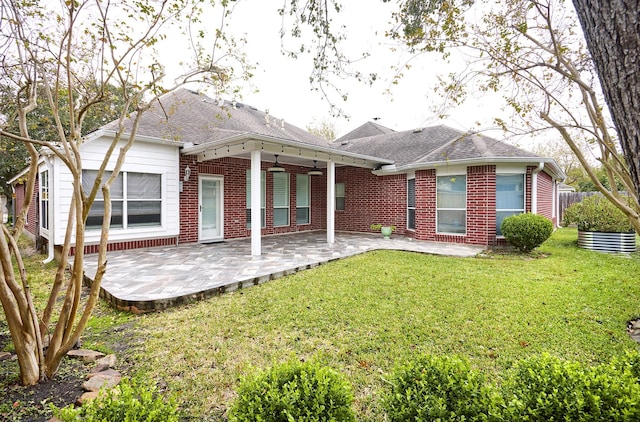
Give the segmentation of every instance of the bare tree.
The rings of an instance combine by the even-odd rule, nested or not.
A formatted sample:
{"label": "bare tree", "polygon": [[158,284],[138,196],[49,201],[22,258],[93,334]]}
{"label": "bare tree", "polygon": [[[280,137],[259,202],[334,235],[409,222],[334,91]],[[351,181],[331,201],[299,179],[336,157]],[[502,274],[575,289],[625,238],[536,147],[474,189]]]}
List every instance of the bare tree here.
{"label": "bare tree", "polygon": [[[244,69],[243,55],[237,54],[235,41],[225,36],[226,20],[230,12],[226,0],[206,2],[183,0],[140,0],[135,2],[108,0],[59,1],[33,0],[22,2],[2,0],[0,14],[1,84],[12,92],[17,129],[10,131],[8,123],[0,127],[0,135],[23,142],[30,156],[24,205],[12,233],[3,225],[0,240],[0,298],[19,363],[21,383],[30,385],[54,375],[66,353],[76,343],[84,329],[96,304],[102,278],[107,268],[106,251],[111,216],[110,189],[122,166],[127,152],[135,141],[138,124],[145,111],[161,96],[187,83],[207,84],[221,93],[230,86],[234,68]],[[38,153],[36,146],[59,157],[73,177],[73,190],[67,230],[61,256],[46,307],[40,313],[35,307],[30,293],[28,279],[16,241],[23,229],[37,177]],[[117,133],[105,155],[93,186],[86,192],[82,189],[81,130],[91,110],[114,101],[114,94],[122,104]],[[83,273],[85,222],[98,191],[102,192],[105,204],[96,276],[86,301],[80,298]],[[182,52],[188,46],[191,53],[188,70],[169,82],[159,53],[170,32],[175,36],[183,36]],[[35,137],[27,123],[30,113],[43,112],[36,107],[42,94],[55,126],[54,136],[45,138]],[[205,13],[219,17],[220,27],[211,28],[211,19],[203,19]],[[71,245],[75,247],[70,275],[66,273]],[[107,164],[112,157],[116,158],[115,167],[106,172]],[[125,134],[124,123],[130,117],[133,126]],[[18,273],[14,272],[12,260],[17,263]]]}
{"label": "bare tree", "polygon": [[[627,215],[637,231],[640,231],[640,88],[638,68],[640,61],[640,19],[638,15],[639,0],[574,0],[578,15],[567,0],[400,0],[393,16],[395,24],[386,35],[409,48],[412,59],[424,53],[441,54],[446,60],[456,55],[466,61],[459,69],[442,78],[438,89],[447,104],[461,104],[471,90],[499,93],[513,112],[513,122],[496,119],[496,123],[505,130],[521,133],[540,133],[552,128],[568,144],[596,188]],[[313,44],[302,44],[301,51],[312,51],[315,68],[311,81],[330,89],[332,76],[346,77],[351,60],[340,54],[339,44],[345,40],[340,28],[334,33],[333,15],[342,9],[336,0],[308,2],[302,7],[296,3],[280,12],[293,18],[290,34],[297,38],[303,34],[302,27],[307,25],[315,36]],[[410,71],[410,62],[402,69],[397,69],[396,79]],[[607,183],[603,184],[596,169],[604,169]],[[591,155],[595,149],[598,162],[594,165]],[[617,186],[630,193],[630,197],[621,194]],[[612,121],[606,108],[604,98],[611,109]],[[368,79],[375,80],[378,76],[373,72]],[[366,80],[363,74],[356,74],[357,79]],[[581,21],[587,37],[586,41],[580,26]],[[586,142],[589,148],[580,148]]]}
{"label": "bare tree", "polygon": [[[390,33],[393,38],[401,41],[416,53],[441,53],[445,58],[457,53],[466,59],[466,67],[442,80],[439,90],[450,101],[462,103],[470,89],[499,93],[513,112],[514,123],[496,119],[496,123],[507,131],[517,127],[529,133],[537,133],[550,129],[555,130],[568,145],[597,188],[601,192],[629,217],[635,229],[640,233],[640,206],[633,178],[620,154],[620,144],[604,103],[593,61],[587,50],[575,10],[563,0],[504,0],[497,2],[485,0],[403,0],[395,17],[396,25]],[[637,161],[638,151],[628,151],[622,143],[625,159]],[[596,170],[599,166],[603,168],[609,183],[606,187],[600,181]],[[630,194],[630,198],[620,192],[619,185]],[[598,162],[595,166],[590,154],[594,152]],[[585,142],[589,148],[580,148]]]}

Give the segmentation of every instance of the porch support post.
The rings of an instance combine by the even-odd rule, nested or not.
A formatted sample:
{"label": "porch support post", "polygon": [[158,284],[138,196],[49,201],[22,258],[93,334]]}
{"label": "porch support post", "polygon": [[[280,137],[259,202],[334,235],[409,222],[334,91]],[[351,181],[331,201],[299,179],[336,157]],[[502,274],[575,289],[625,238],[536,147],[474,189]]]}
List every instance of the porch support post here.
{"label": "porch support post", "polygon": [[327,164],[327,201],[326,199],[327,208],[326,212],[327,218],[326,230],[327,234],[327,243],[331,244],[335,242],[335,163],[332,161],[328,161]]}
{"label": "porch support post", "polygon": [[250,171],[251,186],[251,256],[261,256],[261,192],[262,188],[261,179],[261,150],[258,149],[251,152],[251,173]]}

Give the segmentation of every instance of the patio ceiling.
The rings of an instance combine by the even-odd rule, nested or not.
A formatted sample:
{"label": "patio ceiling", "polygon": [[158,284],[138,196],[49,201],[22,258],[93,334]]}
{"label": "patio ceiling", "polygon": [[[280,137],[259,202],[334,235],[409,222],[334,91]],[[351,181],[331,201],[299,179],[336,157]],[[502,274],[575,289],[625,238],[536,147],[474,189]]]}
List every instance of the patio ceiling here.
{"label": "patio ceiling", "polygon": [[338,166],[351,166],[375,169],[392,163],[392,161],[366,155],[342,151],[334,148],[311,145],[295,141],[274,138],[250,133],[246,133],[222,140],[198,145],[184,145],[183,154],[197,156],[198,162],[227,157],[237,157],[250,159],[250,152],[258,150],[262,151],[262,161],[274,161],[277,154],[279,163],[310,167],[313,167],[315,159],[319,168],[326,168],[326,161],[332,161]]}

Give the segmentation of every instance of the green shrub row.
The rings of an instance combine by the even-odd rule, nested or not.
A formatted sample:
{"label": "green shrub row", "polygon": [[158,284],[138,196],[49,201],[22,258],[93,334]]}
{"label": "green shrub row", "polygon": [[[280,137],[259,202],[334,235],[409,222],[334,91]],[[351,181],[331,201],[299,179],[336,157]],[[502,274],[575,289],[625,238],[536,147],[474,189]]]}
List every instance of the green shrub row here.
{"label": "green shrub row", "polygon": [[[636,352],[614,359],[610,363],[593,366],[564,361],[546,354],[519,361],[506,373],[500,385],[488,382],[481,372],[473,369],[465,359],[448,356],[419,355],[411,361],[396,367],[386,380],[388,387],[382,395],[382,406],[389,421],[640,421],[640,353]],[[229,412],[229,422],[276,422],[355,421],[352,387],[342,375],[327,367],[314,363],[291,361],[247,377],[241,382],[237,397]],[[179,421],[178,407],[174,399],[161,396],[155,387],[133,380],[124,380],[120,385],[80,408],[70,406],[60,409],[53,407],[54,415],[62,421],[77,421],[98,422],[107,421],[148,422]]]}
{"label": "green shrub row", "polygon": [[480,373],[471,369],[465,360],[454,357],[421,356],[413,361],[396,369],[389,380],[391,388],[382,401],[387,412],[389,421],[425,420],[458,421],[640,421],[640,355],[635,353],[614,360],[610,363],[591,367],[579,363],[563,361],[548,355],[537,356],[518,362],[507,372],[500,387],[486,382]]}
{"label": "green shrub row", "polygon": [[[608,364],[589,366],[544,355],[522,360],[507,371],[500,385],[488,382],[481,372],[472,369],[467,361],[457,357],[422,355],[407,363],[396,367],[386,380],[388,387],[381,398],[387,421],[640,421],[640,354],[636,352],[616,359]],[[349,383],[339,374],[328,368],[309,363],[288,362],[247,378],[241,384],[236,401],[230,410],[229,421],[355,421],[352,407],[353,397]]]}

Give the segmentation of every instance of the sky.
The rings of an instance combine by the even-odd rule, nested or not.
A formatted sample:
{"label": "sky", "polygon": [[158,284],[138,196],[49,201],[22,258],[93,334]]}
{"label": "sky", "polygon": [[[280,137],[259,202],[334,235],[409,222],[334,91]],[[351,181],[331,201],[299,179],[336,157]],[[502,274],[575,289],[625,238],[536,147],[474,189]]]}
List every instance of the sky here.
{"label": "sky", "polygon": [[[239,100],[303,128],[323,119],[333,124],[338,137],[375,118],[377,123],[398,131],[443,124],[462,130],[490,128],[499,108],[496,101],[485,98],[471,98],[461,107],[449,111],[450,118],[440,121],[432,108],[442,103],[442,99],[432,91],[438,75],[455,71],[454,67],[443,62],[435,55],[424,55],[412,61],[412,66],[397,85],[392,85],[393,65],[404,63],[409,55],[391,51],[391,41],[384,37],[384,31],[388,28],[395,2],[384,3],[380,0],[358,0],[342,1],[343,10],[337,18],[347,27],[347,40],[343,45],[344,51],[357,58],[364,52],[370,53],[370,57],[357,63],[357,68],[365,73],[376,72],[381,78],[371,87],[354,80],[337,80],[348,94],[348,101],[337,100],[349,119],[332,117],[328,102],[317,92],[311,90],[309,79],[312,67],[312,58],[308,55],[293,59],[282,55],[280,33],[282,22],[277,10],[281,1],[238,1],[232,14],[231,31],[237,36],[244,35],[249,41],[244,49],[249,60],[258,63],[250,85],[246,85]],[[285,42],[292,47],[298,46],[298,40],[289,38]]]}

